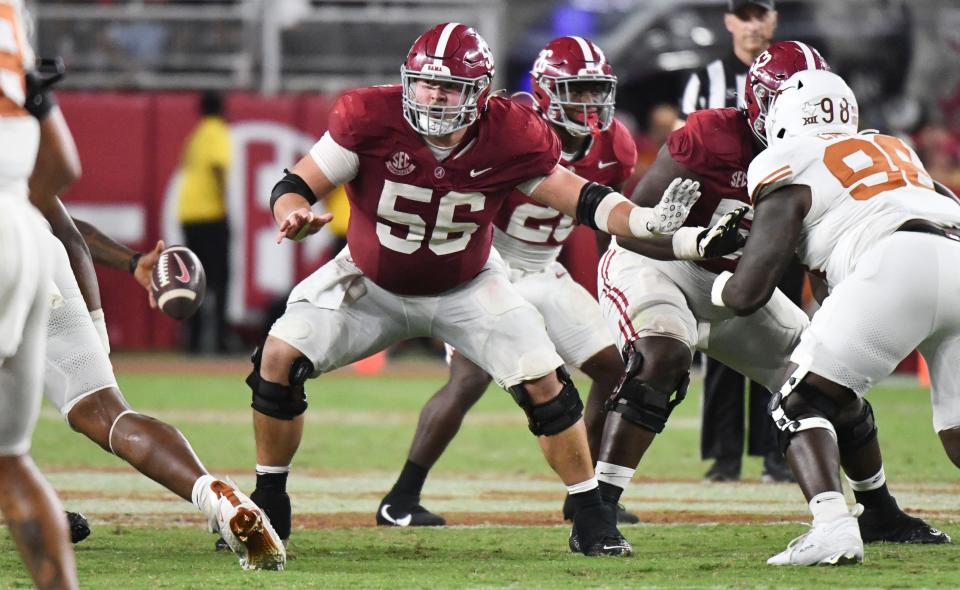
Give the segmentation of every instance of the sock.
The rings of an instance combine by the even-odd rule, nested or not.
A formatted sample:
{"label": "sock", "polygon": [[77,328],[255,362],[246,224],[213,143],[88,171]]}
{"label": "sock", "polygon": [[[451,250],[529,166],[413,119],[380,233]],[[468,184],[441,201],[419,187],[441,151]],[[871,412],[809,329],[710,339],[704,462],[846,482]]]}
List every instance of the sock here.
{"label": "sock", "polygon": [[635,472],[635,469],[604,462],[598,461],[596,468],[596,472],[601,495],[605,501],[613,503],[618,503],[620,497],[631,480]]}
{"label": "sock", "polygon": [[193,503],[198,509],[200,511],[209,517],[213,515],[207,514],[206,507],[206,501],[207,493],[209,493],[209,484],[216,480],[213,476],[206,474],[197,479],[192,489],[191,498]]}
{"label": "sock", "polygon": [[890,494],[886,483],[884,470],[882,466],[874,476],[861,481],[857,481],[847,478],[855,497],[856,501],[864,506],[865,511],[878,511],[882,513],[900,512],[895,500]]}
{"label": "sock", "polygon": [[266,491],[275,491],[285,493],[287,480],[290,470],[290,466],[265,466],[257,464],[256,469],[256,489]]}
{"label": "sock", "polygon": [[814,523],[826,521],[831,521],[844,516],[848,516],[850,513],[843,495],[841,492],[831,491],[818,494],[811,499],[809,503],[810,510],[814,518]]}
{"label": "sock", "polygon": [[567,486],[568,493],[575,508],[575,514],[585,509],[598,506],[602,506],[602,499],[600,495],[598,482],[595,476],[588,480],[575,484]]}
{"label": "sock", "polygon": [[395,484],[388,494],[388,496],[409,499],[415,502],[419,501],[420,495],[427,476],[430,470],[420,466],[409,460],[407,460]]}

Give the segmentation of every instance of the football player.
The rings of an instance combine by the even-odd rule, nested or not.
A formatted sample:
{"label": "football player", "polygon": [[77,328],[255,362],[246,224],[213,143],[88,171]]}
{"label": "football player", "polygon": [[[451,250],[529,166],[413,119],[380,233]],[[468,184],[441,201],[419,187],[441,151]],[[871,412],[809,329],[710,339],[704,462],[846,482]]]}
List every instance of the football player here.
{"label": "football player", "polygon": [[[811,71],[796,73],[781,85],[763,126],[770,147],[749,165],[748,188],[756,212],[750,239],[736,272],[718,275],[711,290],[713,303],[747,315],[766,303],[788,260],[796,254],[810,268],[825,275],[830,292],[791,355],[786,380],[771,404],[781,443],[814,517],[812,528],[767,562],[774,565],[854,564],[863,560],[864,523],[856,520],[863,507],[848,508],[842,493],[838,467],[843,464],[858,502],[865,502],[861,492],[886,486],[881,462],[879,470],[851,477],[845,458],[876,446],[877,431],[871,406],[863,396],[873,384],[887,376],[912,350],[919,349],[929,363],[932,387],[933,424],[950,459],[960,468],[960,402],[956,367],[960,360],[960,307],[955,303],[960,284],[960,206],[937,193],[933,182],[915,152],[899,138],[868,132],[858,133],[858,108],[855,96],[841,78],[829,72]],[[949,542],[949,536],[939,533],[940,542]]]}
{"label": "football player", "polygon": [[491,95],[494,61],[485,41],[471,28],[456,22],[434,26],[415,41],[401,69],[401,84],[358,89],[341,95],[331,113],[329,130],[273,189],[270,203],[279,228],[278,240],[306,238],[331,220],[331,214],[313,215],[310,205],[344,183],[352,206],[346,249],[294,288],[285,311],[253,358],[254,367],[246,382],[252,389],[257,456],[257,486],[252,496],[270,515],[282,539],[290,534],[290,503],[285,487],[290,464],[302,437],[305,380],[364,357],[407,337],[432,336],[444,340],[494,378],[522,407],[546,457],[572,496],[587,555],[629,555],[632,549],[616,528],[615,515],[601,503],[582,419],[582,402],[547,334],[540,313],[513,288],[500,255],[491,248],[493,218],[513,189],[601,231],[643,238],[669,233],[679,226],[698,194],[696,183],[675,180],[654,208],[638,208],[611,188],[585,180],[559,165],[561,140],[536,112],[507,98]]}
{"label": "football player", "polygon": [[[233,485],[214,478],[206,470],[183,435],[172,426],[133,410],[120,393],[109,358],[109,342],[90,250],[58,197],[80,175],[80,165],[73,138],[47,81],[35,76],[30,80],[28,110],[40,123],[40,148],[34,172],[29,180],[30,198],[53,228],[43,234],[54,262],[54,280],[60,296],[50,311],[44,392],[69,426],[194,505],[207,517],[212,530],[218,530],[237,555],[244,569],[283,569],[286,552],[264,513]],[[146,279],[162,248],[161,243],[144,257],[130,258],[129,270]],[[97,258],[112,261],[125,258],[121,250],[128,250],[115,243],[112,255],[105,255],[101,244],[91,241]],[[82,517],[69,513],[72,531],[78,541],[89,532]]]}
{"label": "football player", "polygon": [[25,32],[23,6],[21,0],[0,0],[0,206],[4,212],[0,216],[0,474],[0,510],[9,528],[11,537],[35,585],[44,589],[70,589],[78,587],[75,559],[61,505],[54,491],[39,471],[29,455],[32,434],[39,414],[43,378],[47,320],[54,293],[44,234],[49,233],[40,214],[29,204],[27,182],[34,165],[40,139],[38,124],[24,108],[27,99],[25,73],[34,66],[34,57]]}
{"label": "football player", "polygon": [[[616,503],[655,436],[662,431],[672,410],[685,396],[692,353],[697,349],[774,391],[782,384],[782,370],[809,322],[807,316],[777,289],[751,314],[740,316],[711,302],[711,286],[719,273],[735,269],[738,255],[703,261],[704,248],[687,248],[684,235],[699,236],[703,230],[698,227],[683,227],[670,239],[643,241],[618,238],[601,260],[598,284],[603,312],[623,348],[627,367],[625,378],[610,403],[597,469],[601,492],[607,502]],[[817,50],[801,42],[787,41],[772,44],[753,64],[746,79],[746,112],[734,108],[700,110],[691,114],[685,126],[672,134],[633,195],[637,203],[646,204],[676,176],[700,181],[704,193],[692,210],[686,225],[704,225],[724,216],[740,217],[748,200],[746,171],[752,159],[765,147],[764,122],[769,101],[783,80],[798,71],[828,68]],[[880,449],[875,439],[851,447],[842,461],[845,471],[858,482],[854,492],[868,510],[861,522],[865,538],[876,541],[940,543],[945,537],[922,521],[908,516],[897,507],[884,482],[865,482],[881,469]],[[735,246],[718,239],[712,246],[726,251]]]}
{"label": "football player", "polygon": [[[493,245],[505,261],[513,287],[542,314],[548,333],[564,363],[579,368],[593,380],[584,414],[590,453],[596,457],[602,432],[604,402],[611,394],[623,370],[623,363],[604,324],[597,302],[584,288],[575,282],[557,259],[563,244],[574,228],[574,219],[536,201],[519,190],[512,191],[494,219]],[[537,110],[561,140],[561,164],[587,180],[619,188],[632,173],[636,160],[636,147],[628,130],[614,118],[616,78],[603,52],[592,41],[575,35],[552,39],[540,53],[531,70],[533,95]],[[450,379],[423,407],[408,458],[395,485],[380,504],[375,520],[379,525],[442,526],[445,520],[420,506],[420,494],[428,473],[457,432],[466,413],[484,393],[492,377],[455,350],[450,357]],[[618,510],[619,522],[638,522],[637,516]],[[569,500],[564,507],[564,518],[573,520],[573,505]]]}

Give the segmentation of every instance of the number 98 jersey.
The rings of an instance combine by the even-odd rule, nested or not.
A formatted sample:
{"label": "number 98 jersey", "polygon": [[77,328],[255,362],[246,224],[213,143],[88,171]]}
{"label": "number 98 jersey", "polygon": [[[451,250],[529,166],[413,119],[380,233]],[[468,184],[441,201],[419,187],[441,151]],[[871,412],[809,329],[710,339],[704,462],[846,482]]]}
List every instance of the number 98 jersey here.
{"label": "number 98 jersey", "polygon": [[347,92],[337,101],[331,114],[329,135],[340,147],[356,155],[358,163],[354,177],[345,184],[352,211],[346,237],[353,260],[366,276],[383,288],[400,295],[434,295],[454,288],[477,276],[490,256],[492,219],[510,192],[520,184],[548,175],[559,162],[560,141],[534,110],[497,95],[488,99],[486,109],[452,151],[439,160],[423,138],[403,118],[401,86],[379,86]]}
{"label": "number 98 jersey", "polygon": [[954,201],[936,193],[931,179],[915,152],[900,139],[880,134],[861,135],[829,134],[817,136],[788,138],[777,142],[754,159],[748,170],[748,188],[752,202],[756,203],[777,189],[789,185],[805,185],[811,188],[812,204],[804,219],[797,254],[809,268],[826,272],[828,283],[833,287],[853,271],[861,255],[881,238],[893,232],[909,219],[925,219],[945,224],[960,224],[960,209]]}

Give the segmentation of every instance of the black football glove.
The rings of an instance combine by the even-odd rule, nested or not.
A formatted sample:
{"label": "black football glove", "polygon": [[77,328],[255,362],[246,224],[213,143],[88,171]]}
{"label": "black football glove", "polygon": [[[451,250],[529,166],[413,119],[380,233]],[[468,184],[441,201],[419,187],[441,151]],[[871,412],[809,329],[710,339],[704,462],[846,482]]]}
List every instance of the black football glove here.
{"label": "black football glove", "polygon": [[746,237],[740,234],[739,230],[742,219],[751,208],[744,206],[724,214],[712,227],[701,232],[698,237],[697,247],[700,255],[704,258],[714,258],[733,253],[743,247],[746,242]]}

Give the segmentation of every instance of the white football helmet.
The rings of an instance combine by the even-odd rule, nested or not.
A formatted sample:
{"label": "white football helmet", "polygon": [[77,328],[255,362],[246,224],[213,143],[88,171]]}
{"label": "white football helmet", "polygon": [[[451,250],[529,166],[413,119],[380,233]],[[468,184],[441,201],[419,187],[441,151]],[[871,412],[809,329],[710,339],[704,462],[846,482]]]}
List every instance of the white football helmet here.
{"label": "white football helmet", "polygon": [[831,72],[823,70],[806,70],[795,73],[780,86],[766,119],[766,133],[768,145],[785,138],[833,133],[855,135],[858,131],[859,118],[857,101],[852,91],[842,78]]}

